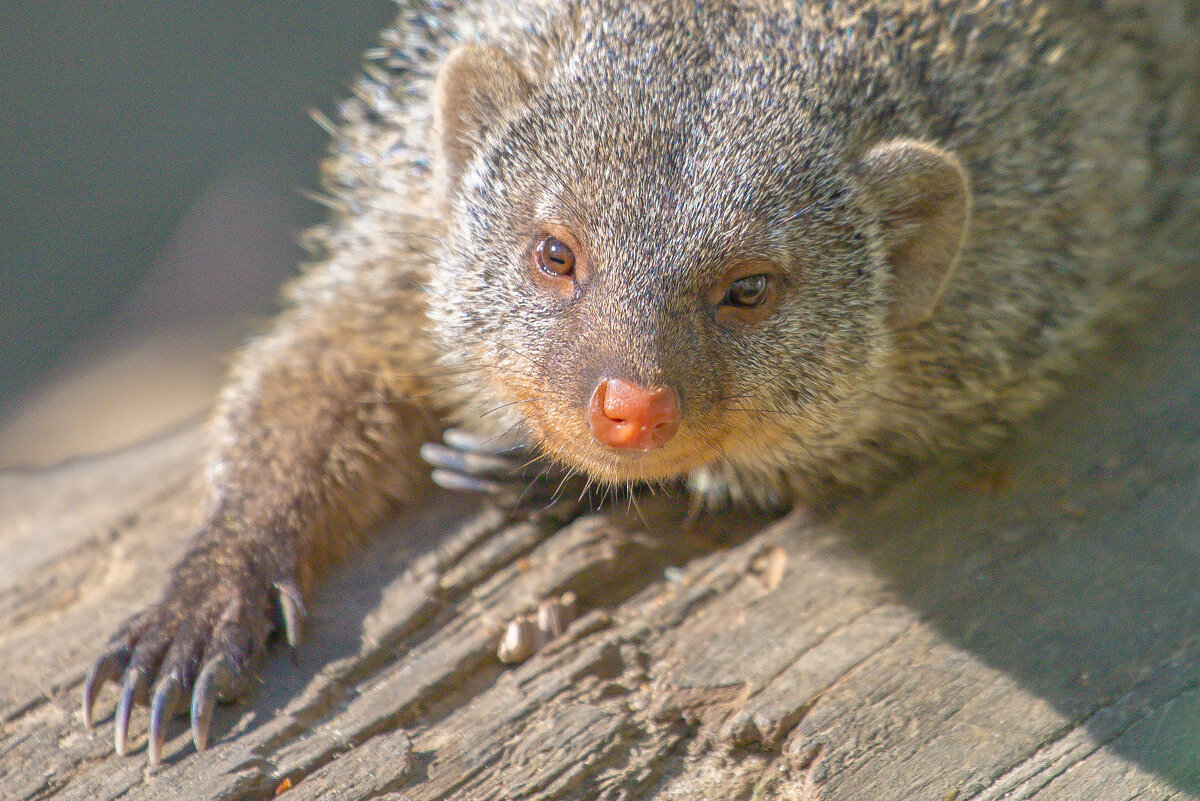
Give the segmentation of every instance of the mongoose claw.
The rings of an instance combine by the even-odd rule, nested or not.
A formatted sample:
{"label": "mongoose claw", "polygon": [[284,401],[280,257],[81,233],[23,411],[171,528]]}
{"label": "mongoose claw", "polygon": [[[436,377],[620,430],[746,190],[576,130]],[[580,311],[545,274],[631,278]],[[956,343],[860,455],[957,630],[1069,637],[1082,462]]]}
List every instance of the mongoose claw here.
{"label": "mongoose claw", "polygon": [[427,443],[422,446],[420,452],[423,459],[434,468],[430,476],[436,484],[452,491],[481,493],[506,506],[518,505],[537,480],[537,474],[528,467],[531,456],[524,448],[511,446],[502,449],[492,441],[482,440],[468,433],[452,429],[445,436],[445,443]]}
{"label": "mongoose claw", "polygon": [[166,722],[178,709],[183,693],[182,686],[177,674],[170,674],[161,680],[156,687],[151,702],[148,741],[148,758],[151,765],[160,763],[162,747],[164,743]]}
{"label": "mongoose claw", "polygon": [[91,666],[84,681],[82,696],[82,716],[85,727],[92,728],[94,724],[93,711],[96,696],[105,683],[118,678],[128,664],[130,657],[129,649],[121,645],[110,650],[97,659]]}
{"label": "mongoose claw", "polygon": [[421,457],[434,468],[430,477],[440,486],[453,491],[482,493],[502,506],[513,507],[546,503],[574,489],[575,480],[569,477],[558,467],[542,459],[528,446],[513,437],[484,437],[459,429],[448,429],[444,435],[444,443],[427,443],[421,447]]}
{"label": "mongoose claw", "polygon": [[203,750],[207,747],[210,724],[216,701],[235,691],[238,681],[239,672],[226,656],[218,656],[208,661],[200,672],[192,695],[190,711],[192,737],[197,751]]}
{"label": "mongoose claw", "polygon": [[149,685],[148,676],[143,669],[134,667],[126,675],[114,714],[114,740],[116,753],[120,756],[124,756],[127,751],[128,740],[127,735],[132,708],[135,702],[143,700]]}
{"label": "mongoose claw", "polygon": [[301,635],[301,629],[306,613],[302,595],[298,586],[293,581],[282,581],[275,584],[282,626],[287,642],[294,654],[299,644]]}
{"label": "mongoose claw", "polygon": [[85,725],[92,725],[94,704],[102,686],[111,679],[121,684],[113,719],[115,752],[123,756],[131,749],[130,722],[135,705],[149,705],[148,754],[150,765],[160,763],[171,717],[191,706],[193,738],[198,749],[207,744],[214,702],[238,696],[252,659],[264,651],[268,636],[274,628],[281,628],[293,645],[298,642],[304,610],[299,589],[289,575],[270,575],[273,566],[289,560],[266,551],[233,551],[201,543],[181,561],[161,601],[127,621],[108,649],[92,665],[83,684],[82,711]]}
{"label": "mongoose claw", "polygon": [[510,485],[447,469],[435,468],[431,473],[431,477],[435,484],[447,490],[458,492],[480,493],[502,499],[512,488]]}
{"label": "mongoose claw", "polygon": [[447,445],[458,451],[497,456],[507,456],[525,451],[527,447],[526,443],[516,434],[507,434],[499,436],[492,436],[476,434],[465,429],[451,428],[444,431],[443,438]]}
{"label": "mongoose claw", "polygon": [[519,456],[517,458],[477,453],[435,443],[427,443],[421,447],[422,458],[432,466],[448,471],[476,476],[492,475],[509,477],[521,473],[523,463],[529,459]]}

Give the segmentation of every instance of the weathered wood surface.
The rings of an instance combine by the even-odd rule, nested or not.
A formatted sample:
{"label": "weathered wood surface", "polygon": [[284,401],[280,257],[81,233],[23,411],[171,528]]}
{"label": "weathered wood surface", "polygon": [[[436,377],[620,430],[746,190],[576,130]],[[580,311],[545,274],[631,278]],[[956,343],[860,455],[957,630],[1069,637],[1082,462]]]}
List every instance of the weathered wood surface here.
{"label": "weathered wood surface", "polygon": [[[930,467],[874,499],[815,522],[717,518],[705,524],[722,535],[679,533],[677,500],[660,498],[638,517],[584,518],[562,530],[505,521],[445,496],[393,523],[368,552],[332,577],[316,600],[298,664],[277,647],[264,662],[248,702],[218,710],[211,749],[195,754],[179,720],[163,766],[147,775],[143,749],[124,759],[111,754],[111,686],[101,698],[96,732],[82,730],[77,698],[84,669],[118,621],[152,597],[189,530],[197,489],[198,435],[188,430],[123,452],[42,472],[0,474],[0,799],[269,799],[287,779],[286,799],[448,799],[1044,799],[1200,798],[1200,301],[1181,300],[1156,315],[1155,331],[1096,357],[1093,373],[1071,383],[1067,398],[996,454],[963,467]],[[493,654],[504,621],[565,588],[579,593],[583,615],[565,637],[519,667],[503,668]],[[767,557],[787,555],[783,580],[772,587]],[[144,734],[145,712],[135,718],[135,739]]]}

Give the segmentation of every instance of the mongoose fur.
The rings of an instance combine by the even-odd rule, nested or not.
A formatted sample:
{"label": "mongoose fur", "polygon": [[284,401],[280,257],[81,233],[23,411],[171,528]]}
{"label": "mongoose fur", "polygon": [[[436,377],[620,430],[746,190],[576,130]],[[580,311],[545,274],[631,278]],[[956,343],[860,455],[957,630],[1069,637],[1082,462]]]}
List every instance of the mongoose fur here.
{"label": "mongoose fur", "polygon": [[[118,680],[117,751],[124,752],[131,704],[153,696],[150,758],[158,760],[165,714],[190,693],[195,743],[204,747],[215,690],[261,651],[281,607],[288,624],[320,571],[396,503],[414,500],[426,477],[418,449],[453,424],[485,437],[516,431],[550,463],[606,486],[682,480],[705,502],[816,503],[843,487],[869,488],[904,464],[951,451],[984,447],[1045,401],[1107,321],[1131,307],[1147,288],[1197,265],[1199,3],[1060,0],[416,0],[406,5],[346,108],[325,169],[336,212],[312,237],[320,260],[289,289],[290,308],[241,356],[215,416],[205,521],[158,602],[124,626],[84,683],[85,721],[101,684]],[[663,436],[601,434],[598,425],[624,426],[618,388]]]}

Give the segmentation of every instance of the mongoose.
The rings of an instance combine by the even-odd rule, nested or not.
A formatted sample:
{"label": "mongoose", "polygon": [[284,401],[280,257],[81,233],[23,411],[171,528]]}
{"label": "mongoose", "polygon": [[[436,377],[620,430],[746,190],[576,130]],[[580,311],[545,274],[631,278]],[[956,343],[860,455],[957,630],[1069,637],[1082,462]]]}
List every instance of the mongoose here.
{"label": "mongoose", "polygon": [[159,760],[165,716],[190,695],[194,743],[204,748],[215,693],[248,667],[279,620],[293,641],[301,600],[327,564],[398,502],[415,501],[428,470],[418,451],[452,425],[460,429],[461,463],[436,448],[430,458],[468,486],[490,438],[514,433],[547,465],[607,487],[680,480],[705,503],[817,503],[844,488],[869,488],[904,465],[939,454],[986,446],[1043,402],[1108,320],[1156,282],[1196,265],[1198,3],[1036,0],[413,0],[388,35],[336,134],[325,175],[338,209],[317,235],[319,262],[289,288],[290,309],[240,357],[215,417],[204,522],[157,603],[127,622],[89,672],[82,694],[86,724],[99,686],[117,680],[116,750],[124,754],[132,704],[151,701],[150,760]]}

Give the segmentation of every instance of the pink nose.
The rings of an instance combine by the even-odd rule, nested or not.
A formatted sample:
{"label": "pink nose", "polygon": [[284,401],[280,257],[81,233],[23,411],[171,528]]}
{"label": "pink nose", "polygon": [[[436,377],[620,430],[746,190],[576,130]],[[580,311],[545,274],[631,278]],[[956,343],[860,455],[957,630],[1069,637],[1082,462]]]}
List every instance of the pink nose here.
{"label": "pink nose", "polygon": [[670,387],[644,388],[635,383],[618,378],[602,379],[594,391],[589,404],[588,416],[590,428],[596,440],[611,447],[629,450],[648,451],[662,447],[674,436],[680,424],[680,406],[678,394]]}

